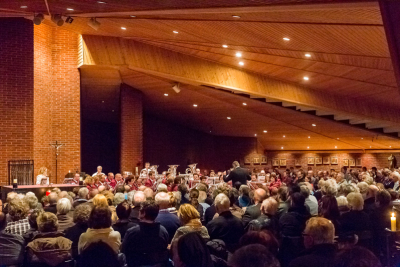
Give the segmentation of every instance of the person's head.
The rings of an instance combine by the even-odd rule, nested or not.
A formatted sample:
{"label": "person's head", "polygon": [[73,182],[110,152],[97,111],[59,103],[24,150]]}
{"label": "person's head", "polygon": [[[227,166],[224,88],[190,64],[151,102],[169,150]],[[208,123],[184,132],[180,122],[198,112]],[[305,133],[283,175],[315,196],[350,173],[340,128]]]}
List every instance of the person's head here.
{"label": "person's head", "polygon": [[154,175],[153,171],[149,171],[148,174],[149,179],[151,179],[155,178]]}
{"label": "person's head", "polygon": [[310,193],[310,189],[303,183],[300,187],[300,192],[304,197],[305,198],[307,199],[309,197]]}
{"label": "person's head", "polygon": [[247,266],[256,267],[279,267],[280,265],[278,260],[268,250],[265,246],[258,244],[254,244],[252,245],[248,245],[241,248],[235,251],[233,255],[228,259],[228,265],[232,267],[249,267]]}
{"label": "person's head", "polygon": [[199,174],[195,173],[193,175],[193,179],[195,180],[199,180]]}
{"label": "person's head", "polygon": [[58,220],[55,214],[54,214],[50,212],[42,212],[37,218],[37,223],[39,232],[45,233],[50,232],[56,232],[58,229]]}
{"label": "person's head", "polygon": [[291,206],[297,208],[304,207],[305,203],[305,197],[300,193],[296,192],[291,195]]}
{"label": "person's head", "polygon": [[390,205],[391,201],[391,197],[390,193],[386,190],[381,190],[383,191],[379,191],[376,196],[376,200],[377,204],[381,207],[386,207]]}
{"label": "person's head", "polygon": [[356,246],[349,249],[342,250],[336,255],[333,266],[336,267],[382,267],[382,265],[377,257],[372,252],[365,248],[360,246]]}
{"label": "person's head", "polygon": [[153,201],[155,200],[146,200],[145,202],[141,203],[140,211],[139,212],[139,216],[141,221],[154,222],[158,215],[159,211],[159,206]]}
{"label": "person's head", "polygon": [[116,208],[116,213],[118,217],[119,221],[120,220],[128,219],[130,215],[131,211],[131,207],[128,202],[128,201],[125,200],[118,204],[118,206]]}
{"label": "person's head", "polygon": [[155,199],[155,203],[159,205],[160,209],[166,209],[170,207],[170,195],[167,194],[169,193],[164,192],[160,192],[156,194]]}
{"label": "person's head", "polygon": [[250,190],[250,189],[247,185],[243,185],[243,183],[239,188],[239,195],[242,196],[244,195],[249,196]]}
{"label": "person's head", "polygon": [[259,188],[254,191],[254,200],[255,204],[261,203],[262,201],[266,199],[268,195],[267,196],[267,192],[264,189],[260,188]]}
{"label": "person's head", "polygon": [[199,195],[199,191],[196,189],[194,188],[189,192],[189,196],[190,202],[193,206],[197,207],[199,203],[198,200]]}
{"label": "person's head", "polygon": [[108,207],[108,203],[107,199],[104,195],[100,194],[97,194],[93,199],[93,205],[96,206],[103,206]]}
{"label": "person's head", "polygon": [[167,185],[162,183],[160,183],[157,187],[157,192],[163,192],[167,193],[168,192]]}
{"label": "person's head", "polygon": [[333,244],[335,235],[335,230],[334,226],[332,222],[325,218],[317,217],[313,217],[307,221],[303,236],[304,236],[304,244],[306,248],[310,248],[316,245],[323,244]]}
{"label": "person's head", "polygon": [[238,161],[234,161],[232,164],[232,167],[235,168],[240,167],[240,165]]}
{"label": "person's head", "polygon": [[131,185],[130,186],[134,184],[135,180],[135,177],[133,175],[129,175],[125,180],[125,184],[127,185]]}
{"label": "person's head", "polygon": [[79,189],[78,194],[78,198],[81,199],[86,199],[88,198],[89,190],[85,187],[83,187]]}
{"label": "person's head", "polygon": [[122,193],[117,193],[114,195],[113,204],[115,206],[117,206],[118,205],[124,201],[125,201],[125,195]]}
{"label": "person's head", "polygon": [[326,195],[321,198],[321,206],[320,215],[325,218],[332,220],[334,219],[338,219],[340,215],[340,211],[339,210],[337,201],[335,197],[334,196]]}
{"label": "person's head", "polygon": [[143,203],[146,199],[145,194],[141,191],[136,191],[133,198],[133,205],[136,206],[140,206],[142,202]]}
{"label": "person's head", "polygon": [[200,215],[198,211],[192,205],[188,204],[185,204],[181,205],[178,211],[178,216],[182,225],[185,225],[194,219],[200,219]]}
{"label": "person's head", "polygon": [[74,223],[79,225],[83,225],[87,226],[91,212],[91,206],[87,205],[78,205],[75,209],[73,215],[73,219]]}
{"label": "person's head", "polygon": [[230,201],[227,195],[222,193],[221,193],[217,195],[214,201],[215,209],[216,207],[216,212],[219,214],[225,211],[228,211],[230,206]]}
{"label": "person's head", "polygon": [[97,206],[95,205],[91,211],[89,218],[88,223],[89,228],[96,229],[103,229],[111,227],[112,222],[111,215],[111,210],[107,207],[109,206],[102,206],[104,205]]}
{"label": "person's head", "polygon": [[287,201],[288,197],[288,187],[286,186],[280,186],[278,190],[278,194],[279,200],[283,202]]}
{"label": "person's head", "polygon": [[357,185],[358,188],[364,199],[366,199],[368,194],[369,189],[369,185],[365,182],[359,182]]}
{"label": "person's head", "polygon": [[68,213],[72,208],[72,206],[70,200],[67,198],[62,198],[58,200],[56,208],[57,208],[57,214],[64,215]]}
{"label": "person's head", "polygon": [[112,248],[106,243],[100,240],[96,242],[90,243],[81,253],[79,259],[79,266],[92,267],[108,267],[121,266],[118,260],[118,256]]}
{"label": "person's head", "polygon": [[41,167],[39,170],[39,175],[42,175],[47,176],[48,171],[46,167]]}
{"label": "person's head", "polygon": [[353,210],[357,210],[358,211],[363,210],[364,204],[364,200],[361,194],[359,193],[351,192],[353,193],[349,193],[347,196],[348,205],[349,209]]}
{"label": "person's head", "polygon": [[17,197],[16,196],[9,204],[8,209],[8,213],[10,216],[12,221],[18,221],[24,219],[28,216],[29,207],[28,206],[24,201]]}
{"label": "person's head", "polygon": [[115,176],[115,180],[118,182],[122,181],[122,175],[119,173],[118,172]]}
{"label": "person's head", "polygon": [[259,244],[265,246],[268,250],[270,252],[275,256],[278,254],[279,245],[278,241],[275,237],[271,232],[267,230],[262,230],[264,231],[250,231],[246,233],[246,234],[242,236],[239,242],[239,247],[243,247],[249,245],[255,244]]}
{"label": "person's head", "polygon": [[109,172],[107,176],[107,178],[111,181],[114,177],[114,173],[110,172]]}
{"label": "person's head", "polygon": [[213,266],[213,264],[209,250],[204,240],[198,233],[194,232],[190,232],[180,237],[176,243],[175,241],[172,249],[174,265],[176,267],[206,267]]}
{"label": "person's head", "polygon": [[56,205],[59,197],[58,198],[58,194],[59,193],[53,192],[51,193],[50,193],[48,197],[49,197],[49,204],[52,205]]}
{"label": "person's head", "polygon": [[261,212],[267,215],[271,215],[272,216],[276,214],[278,207],[278,202],[273,198],[272,197],[265,199],[262,203],[261,208]]}
{"label": "person's head", "polygon": [[145,163],[145,168],[148,169],[150,168],[150,163],[148,162]]}
{"label": "person's head", "polygon": [[37,208],[38,204],[38,200],[36,196],[33,194],[26,194],[26,195],[24,199],[24,200],[27,204],[29,208],[29,209],[33,209]]}
{"label": "person's head", "polygon": [[38,229],[37,220],[38,216],[42,213],[43,213],[43,210],[41,209],[36,208],[31,211],[28,217],[28,221],[31,229]]}
{"label": "person's head", "polygon": [[153,199],[154,195],[154,191],[150,188],[146,188],[143,192],[147,200],[148,199]]}

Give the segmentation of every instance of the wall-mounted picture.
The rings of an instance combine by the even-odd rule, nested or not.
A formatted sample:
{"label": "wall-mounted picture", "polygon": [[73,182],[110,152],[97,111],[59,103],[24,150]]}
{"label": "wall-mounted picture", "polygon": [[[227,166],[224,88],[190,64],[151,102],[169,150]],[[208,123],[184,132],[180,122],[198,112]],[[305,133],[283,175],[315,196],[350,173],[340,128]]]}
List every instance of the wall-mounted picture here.
{"label": "wall-mounted picture", "polygon": [[277,166],[279,166],[279,159],[273,159],[272,164],[274,167]]}
{"label": "wall-mounted picture", "polygon": [[331,157],[331,164],[334,165],[338,165],[338,158],[336,157]]}
{"label": "wall-mounted picture", "polygon": [[361,167],[362,166],[362,162],[361,158],[357,158],[356,161],[356,166]]}
{"label": "wall-mounted picture", "polygon": [[266,165],[267,163],[267,157],[266,156],[262,156],[261,159],[261,163],[262,165]]}
{"label": "wall-mounted picture", "polygon": [[307,163],[310,165],[314,165],[315,161],[315,158],[313,157],[308,157],[308,159]]}
{"label": "wall-mounted picture", "polygon": [[325,165],[329,165],[330,163],[330,158],[328,157],[323,157],[323,164]]}
{"label": "wall-mounted picture", "polygon": [[355,165],[355,160],[353,159],[349,159],[349,165],[350,167],[354,167]]}
{"label": "wall-mounted picture", "polygon": [[349,159],[344,159],[343,162],[343,166],[349,166]]}
{"label": "wall-mounted picture", "polygon": [[280,166],[286,166],[286,159],[280,159]]}
{"label": "wall-mounted picture", "polygon": [[295,159],[295,166],[301,166],[301,159]]}
{"label": "wall-mounted picture", "polygon": [[260,158],[258,157],[254,157],[253,160],[253,164],[260,164]]}
{"label": "wall-mounted picture", "polygon": [[322,163],[322,158],[321,157],[317,157],[315,158],[315,162],[317,165],[321,165]]}
{"label": "wall-mounted picture", "polygon": [[251,160],[252,158],[248,156],[249,157],[245,157],[244,162],[244,164],[248,165],[251,164]]}

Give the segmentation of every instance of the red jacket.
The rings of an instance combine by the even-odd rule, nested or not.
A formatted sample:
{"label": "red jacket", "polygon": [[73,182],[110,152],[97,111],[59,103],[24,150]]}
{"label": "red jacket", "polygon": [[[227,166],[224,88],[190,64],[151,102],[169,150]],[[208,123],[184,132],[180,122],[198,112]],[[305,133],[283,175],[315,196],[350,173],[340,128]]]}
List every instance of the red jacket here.
{"label": "red jacket", "polygon": [[150,179],[147,179],[145,183],[145,186],[153,189],[156,183],[155,179],[154,181]]}

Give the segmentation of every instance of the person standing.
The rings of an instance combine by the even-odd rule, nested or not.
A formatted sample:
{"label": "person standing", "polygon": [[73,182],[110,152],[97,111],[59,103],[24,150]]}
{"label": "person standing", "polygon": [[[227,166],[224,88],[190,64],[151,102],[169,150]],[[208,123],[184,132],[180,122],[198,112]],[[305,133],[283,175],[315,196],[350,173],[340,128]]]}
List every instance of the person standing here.
{"label": "person standing", "polygon": [[105,175],[102,171],[102,166],[98,166],[97,168],[97,172],[92,175],[92,177],[96,176],[100,176]]}
{"label": "person standing", "polygon": [[241,168],[239,162],[235,161],[232,163],[233,169],[229,174],[229,175],[223,177],[224,182],[227,182],[232,181],[232,185],[237,189],[239,190],[239,189],[242,184],[246,185],[248,180],[249,182],[251,179],[251,177],[248,170],[244,168]]}

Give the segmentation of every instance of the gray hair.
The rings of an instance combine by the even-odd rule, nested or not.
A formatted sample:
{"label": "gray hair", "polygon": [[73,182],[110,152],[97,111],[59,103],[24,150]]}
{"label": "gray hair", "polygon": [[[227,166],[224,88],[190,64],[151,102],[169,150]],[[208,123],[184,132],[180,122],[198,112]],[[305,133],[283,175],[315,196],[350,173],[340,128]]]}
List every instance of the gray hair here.
{"label": "gray hair", "polygon": [[57,205],[57,213],[63,215],[68,213],[72,208],[72,206],[70,200],[67,198],[62,198],[58,200]]}
{"label": "gray hair", "polygon": [[344,196],[340,196],[336,198],[338,206],[338,207],[343,206],[347,206],[348,204],[347,198]]}
{"label": "gray hair", "polygon": [[[31,192],[28,192],[25,197],[24,200],[28,205],[30,209],[34,209],[37,208],[38,204],[38,200],[36,196]],[[31,194],[28,194],[29,193]]]}
{"label": "gray hair", "polygon": [[137,191],[131,191],[127,193],[127,200],[129,204],[133,204],[133,199],[136,192]]}
{"label": "gray hair", "polygon": [[116,207],[118,205],[125,200],[125,195],[122,193],[116,193],[114,197],[113,203]]}
{"label": "gray hair", "polygon": [[167,187],[168,186],[162,183],[160,183],[157,187],[157,192],[168,192]]}
{"label": "gray hair", "polygon": [[146,198],[143,192],[141,191],[137,191],[134,195],[133,201],[133,205],[135,206],[139,206],[140,204],[146,200]]}
{"label": "gray hair", "polygon": [[219,213],[223,211],[229,210],[230,206],[230,202],[229,198],[225,194],[221,193],[217,195],[214,201],[214,203],[218,213]]}
{"label": "gray hair", "polygon": [[361,194],[360,193],[352,192],[347,195],[348,207],[353,210],[363,210],[364,204],[364,200]]}
{"label": "gray hair", "polygon": [[156,204],[160,205],[161,203],[169,205],[170,199],[170,195],[169,197],[168,193],[162,192],[160,192],[156,194],[155,199]]}
{"label": "gray hair", "polygon": [[89,190],[85,187],[83,187],[79,189],[78,193],[78,197],[83,199],[87,199],[87,194],[88,196]]}

